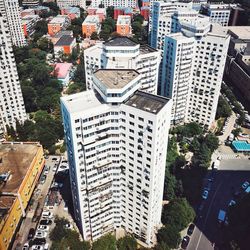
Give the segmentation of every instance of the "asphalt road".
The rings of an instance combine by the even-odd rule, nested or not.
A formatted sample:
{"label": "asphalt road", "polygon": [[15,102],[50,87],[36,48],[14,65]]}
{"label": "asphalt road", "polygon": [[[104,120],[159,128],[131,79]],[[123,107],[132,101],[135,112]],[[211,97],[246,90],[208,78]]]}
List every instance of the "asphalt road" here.
{"label": "asphalt road", "polygon": [[240,190],[242,183],[246,180],[250,180],[250,160],[246,159],[231,159],[229,160],[222,160],[221,163],[220,170],[214,172],[210,170],[208,178],[213,176],[213,181],[209,184],[211,182],[206,179],[204,182],[204,186],[206,187],[210,186],[210,189],[208,199],[201,201],[200,211],[198,207],[197,209],[198,219],[196,223],[196,227],[191,238],[187,249],[192,250],[207,250],[214,249],[214,245],[219,245],[223,240],[222,233],[223,229],[220,228],[217,219],[220,208],[221,209],[226,211],[228,207],[228,204],[233,197],[233,193],[237,190]]}

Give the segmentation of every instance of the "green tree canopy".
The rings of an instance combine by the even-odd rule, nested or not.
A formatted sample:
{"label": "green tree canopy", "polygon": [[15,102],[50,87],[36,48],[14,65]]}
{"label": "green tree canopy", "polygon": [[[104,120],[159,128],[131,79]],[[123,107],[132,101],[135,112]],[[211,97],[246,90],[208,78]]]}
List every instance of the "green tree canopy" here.
{"label": "green tree canopy", "polygon": [[195,213],[193,209],[189,204],[185,198],[178,198],[173,200],[168,204],[164,206],[162,216],[162,221],[164,225],[174,225],[178,231],[180,231],[187,227],[190,222],[192,222],[195,216]]}
{"label": "green tree canopy", "polygon": [[93,242],[92,249],[93,250],[116,250],[116,241],[115,236],[111,235],[112,234],[108,234],[104,236]]}
{"label": "green tree canopy", "polygon": [[137,244],[136,239],[132,236],[126,235],[126,236],[122,238],[117,241],[117,246],[118,250],[136,250],[137,248]]}
{"label": "green tree canopy", "polygon": [[160,248],[163,250],[168,249],[176,249],[179,243],[180,243],[181,237],[179,232],[178,229],[173,226],[169,224],[160,229],[157,234],[157,239],[159,243],[164,248]]}
{"label": "green tree canopy", "polygon": [[220,95],[218,102],[216,117],[216,119],[217,119],[221,117],[229,117],[232,113],[231,107],[230,106],[227,101],[226,101],[222,95]]}

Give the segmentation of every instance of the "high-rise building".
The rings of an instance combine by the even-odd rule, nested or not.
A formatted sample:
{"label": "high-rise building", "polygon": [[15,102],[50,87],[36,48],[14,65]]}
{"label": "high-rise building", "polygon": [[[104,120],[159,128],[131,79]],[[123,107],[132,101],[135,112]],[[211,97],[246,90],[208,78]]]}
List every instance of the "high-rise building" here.
{"label": "high-rise building", "polygon": [[61,98],[61,104],[70,173],[71,186],[75,216],[81,232],[86,240],[95,240],[107,233],[114,232],[120,233],[125,231],[132,234],[150,247],[155,243],[155,234],[161,222],[161,218],[165,165],[170,114],[171,110],[171,100],[166,98],[139,91],[141,76],[138,71],[130,69],[99,69],[93,75],[93,89]]}
{"label": "high-rise building", "polygon": [[102,5],[105,8],[110,7],[108,6],[121,7],[133,7],[131,8],[137,7],[137,0],[92,0],[91,2],[91,6],[93,7],[97,7],[97,8]]}
{"label": "high-rise building", "polygon": [[203,4],[201,7],[201,12],[206,15],[210,17],[210,22],[213,23],[218,23],[222,25],[223,26],[228,26],[231,12],[232,8],[234,8],[238,6],[235,4],[226,4],[222,2],[220,3],[211,3]]}
{"label": "high-rise building", "polygon": [[60,9],[65,8],[72,6],[79,6],[85,9],[86,7],[86,0],[57,0],[57,4]]}
{"label": "high-rise building", "polygon": [[17,119],[21,124],[26,118],[26,113],[18,75],[14,56],[12,48],[11,39],[11,34],[8,26],[6,20],[0,12],[0,75],[0,124],[1,128],[0,129],[2,135],[5,130],[7,125],[15,127],[16,121]]}
{"label": "high-rise building", "polygon": [[158,75],[160,59],[160,53],[154,49],[147,45],[140,45],[136,43],[130,39],[126,37],[117,37],[103,43],[100,43],[87,49],[84,51],[85,67],[85,72],[87,88],[91,90],[92,82],[92,75],[95,70],[103,68],[106,69],[136,69],[141,75],[141,89],[147,92],[155,94],[157,93]]}
{"label": "high-rise building", "polygon": [[172,124],[176,124],[195,121],[203,125],[208,128],[210,128],[215,118],[216,111],[225,64],[230,37],[222,26],[218,24],[211,25],[209,21],[209,17],[199,16],[191,22],[181,22],[181,33],[170,34],[165,40],[162,75],[161,95],[169,97],[173,99],[173,104],[171,118]]}
{"label": "high-rise building", "polygon": [[7,24],[8,30],[9,32],[10,30],[10,36],[12,40],[13,45],[18,46],[24,46],[26,45],[26,41],[23,29],[22,28],[21,18],[19,9],[19,5],[18,0],[0,0],[0,13],[4,20],[6,26]]}

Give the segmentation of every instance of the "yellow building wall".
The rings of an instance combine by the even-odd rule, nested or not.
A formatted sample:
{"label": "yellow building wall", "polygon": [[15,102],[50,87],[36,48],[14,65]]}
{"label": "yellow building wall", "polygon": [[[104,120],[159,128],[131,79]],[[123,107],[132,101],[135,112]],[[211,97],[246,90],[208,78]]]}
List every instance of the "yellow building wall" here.
{"label": "yellow building wall", "polygon": [[[36,184],[43,169],[45,160],[44,159],[42,146],[40,146],[35,157],[32,162],[22,183],[18,191],[20,195],[24,209],[26,209],[28,203],[30,199]],[[5,220],[3,228],[0,221],[0,228],[2,227],[0,234],[0,250],[7,250],[10,243],[15,232],[17,226],[22,216],[21,206],[17,197],[16,197],[15,201],[9,211],[9,215]]]}

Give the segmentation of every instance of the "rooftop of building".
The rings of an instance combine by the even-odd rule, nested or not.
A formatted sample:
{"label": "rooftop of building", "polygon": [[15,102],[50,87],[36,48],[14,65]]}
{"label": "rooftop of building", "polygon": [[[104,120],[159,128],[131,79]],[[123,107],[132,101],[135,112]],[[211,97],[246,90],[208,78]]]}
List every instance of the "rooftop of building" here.
{"label": "rooftop of building", "polygon": [[[26,175],[28,169],[31,163],[36,155],[38,150],[39,150],[40,144],[36,143],[1,143],[0,146],[0,192],[17,193],[25,175]],[[5,180],[6,177],[6,182]]]}
{"label": "rooftop of building", "polygon": [[71,30],[62,30],[60,31],[53,36],[53,37],[58,38],[63,37],[61,36],[65,35],[73,37],[73,31]]}
{"label": "rooftop of building", "polygon": [[98,99],[93,90],[89,90],[87,91],[86,91],[70,95],[62,97],[61,96],[61,101],[65,106],[70,113],[76,113],[81,112],[85,110],[95,109],[96,108],[101,109],[105,108],[105,105],[101,99]]}
{"label": "rooftop of building", "polygon": [[129,38],[124,36],[122,37],[116,37],[111,39],[104,43],[105,46],[123,46],[121,47],[128,46],[134,46],[138,45],[138,44]]}
{"label": "rooftop of building", "polygon": [[51,24],[61,24],[65,22],[68,17],[65,15],[59,15],[55,17],[48,23]]}
{"label": "rooftop of building", "polygon": [[94,74],[94,75],[98,80],[104,84],[107,89],[120,89],[124,87],[133,80],[138,77],[139,73],[135,70],[121,69],[98,69]]}
{"label": "rooftop of building", "polygon": [[222,37],[226,37],[228,36],[227,27],[225,27],[217,23],[213,23],[211,26],[211,28],[209,34],[210,35],[214,35]]}
{"label": "rooftop of building", "polygon": [[61,8],[68,11],[66,12],[72,13],[76,13],[80,12],[80,8],[73,6],[68,6],[70,7]]}
{"label": "rooftop of building", "polygon": [[131,17],[128,15],[119,15],[117,21],[117,25],[130,25],[131,23]]}
{"label": "rooftop of building", "polygon": [[75,39],[75,38],[69,35],[63,35],[63,37],[62,35],[56,43],[55,46],[70,46]]}
{"label": "rooftop of building", "polygon": [[240,39],[250,39],[250,26],[228,26],[227,28],[228,32],[232,37]]}
{"label": "rooftop of building", "polygon": [[104,8],[97,8],[96,10],[96,14],[106,14],[106,9]]}
{"label": "rooftop of building", "polygon": [[92,24],[93,22],[95,24],[100,22],[99,16],[97,15],[88,15],[85,19],[83,23],[83,24],[90,23]]}
{"label": "rooftop of building", "polygon": [[165,104],[169,102],[169,99],[164,97],[151,94],[141,91],[136,91],[133,96],[130,97],[125,103],[125,105],[131,106],[138,109],[154,114],[157,114],[165,105]]}
{"label": "rooftop of building", "polygon": [[38,151],[41,146],[39,143],[25,143],[15,142],[16,143],[9,142],[6,143],[1,143],[0,146],[0,230],[3,225],[1,222],[5,223],[4,222],[4,218],[8,215],[9,210],[12,206],[16,198],[15,193],[16,195],[18,191],[29,168]]}
{"label": "rooftop of building", "polygon": [[56,65],[55,63],[55,67],[54,69],[57,75],[57,78],[62,78],[60,79],[66,78],[66,77],[70,71],[72,67],[72,63],[57,63]]}
{"label": "rooftop of building", "polygon": [[22,21],[29,21],[37,19],[39,19],[39,15],[27,15],[23,17],[22,16]]}
{"label": "rooftop of building", "polygon": [[153,48],[148,45],[144,44],[146,45],[140,45],[140,53],[142,54],[146,54],[152,52],[156,52],[157,50]]}

